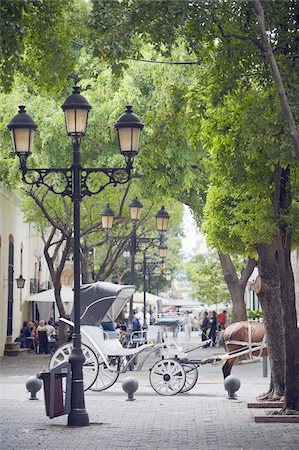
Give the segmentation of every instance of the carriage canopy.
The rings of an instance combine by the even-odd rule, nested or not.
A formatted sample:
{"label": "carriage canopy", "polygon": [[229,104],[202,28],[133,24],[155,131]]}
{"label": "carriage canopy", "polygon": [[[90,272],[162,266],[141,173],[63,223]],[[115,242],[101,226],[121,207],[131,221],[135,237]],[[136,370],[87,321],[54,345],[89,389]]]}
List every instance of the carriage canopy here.
{"label": "carriage canopy", "polygon": [[[80,288],[80,325],[89,325],[98,326],[103,322],[114,322],[129,299],[133,294],[136,288],[131,285],[120,285],[107,282],[98,282],[90,284],[82,285]],[[73,321],[73,311],[72,309],[71,318]]]}

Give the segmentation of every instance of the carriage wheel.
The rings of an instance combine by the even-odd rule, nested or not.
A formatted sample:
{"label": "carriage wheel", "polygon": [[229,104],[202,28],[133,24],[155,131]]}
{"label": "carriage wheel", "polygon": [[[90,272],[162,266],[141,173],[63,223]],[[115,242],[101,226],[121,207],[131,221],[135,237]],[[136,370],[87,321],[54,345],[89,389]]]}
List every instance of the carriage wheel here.
{"label": "carriage wheel", "polygon": [[197,382],[198,378],[198,370],[196,365],[192,363],[183,363],[182,366],[185,372],[186,378],[185,384],[184,385],[180,392],[180,393],[184,393],[189,391],[194,387]]}
{"label": "carriage wheel", "polygon": [[119,376],[119,372],[117,371],[115,366],[115,370],[109,370],[109,369],[105,363],[100,355],[98,355],[98,369],[99,367],[98,375],[91,389],[93,391],[102,391],[107,389],[113,385],[117,380]]}
{"label": "carriage wheel", "polygon": [[[98,361],[97,356],[91,348],[84,344],[82,344],[82,350],[85,360],[83,366],[83,379],[84,391],[88,390],[94,383],[97,378],[99,370]],[[73,347],[73,345],[71,342],[63,345],[59,347],[53,355],[50,361],[49,368],[51,369],[55,367],[64,361],[68,361]]]}
{"label": "carriage wheel", "polygon": [[163,359],[155,364],[150,371],[149,379],[152,387],[158,394],[168,396],[174,395],[180,392],[183,387],[184,387],[186,379],[186,375],[184,370],[181,364],[177,361],[173,359]]}

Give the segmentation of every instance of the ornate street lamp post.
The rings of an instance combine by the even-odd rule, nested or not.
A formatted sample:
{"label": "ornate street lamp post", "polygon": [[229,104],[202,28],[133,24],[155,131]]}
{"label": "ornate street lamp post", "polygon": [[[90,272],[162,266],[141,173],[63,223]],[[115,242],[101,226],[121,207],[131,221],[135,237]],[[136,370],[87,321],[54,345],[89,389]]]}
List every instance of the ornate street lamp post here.
{"label": "ornate street lamp post", "polygon": [[144,322],[144,326],[146,326],[147,325],[146,320],[146,280],[148,280],[148,292],[152,291],[151,290],[151,275],[154,270],[158,268],[160,271],[163,266],[165,269],[165,261],[167,250],[167,245],[165,249],[164,255],[162,258],[160,254],[161,259],[158,261],[153,260],[152,256],[147,254],[145,250],[143,253],[142,274],[143,274],[143,299],[144,317],[143,315]]}
{"label": "ornate street lamp post", "polygon": [[[143,206],[136,196],[129,204],[131,221],[132,221],[133,227],[131,238],[131,278],[130,283],[134,285],[135,277],[135,262],[136,252],[139,250],[144,252],[144,284],[145,287],[146,267],[146,251],[150,246],[154,246],[159,241],[159,251],[160,257],[164,259],[166,257],[167,247],[163,241],[167,228],[170,216],[163,205],[156,215],[156,228],[159,234],[159,239],[144,237],[137,238],[136,233],[137,223],[140,219],[141,209]],[[146,292],[144,288],[144,326],[146,326]],[[130,301],[130,308],[129,317],[132,317],[133,309],[133,297]]]}
{"label": "ornate street lamp post", "polygon": [[[8,126],[12,137],[13,148],[20,161],[20,167],[23,182],[29,185],[38,187],[42,185],[48,188],[53,193],[70,197],[73,204],[73,223],[74,277],[74,322],[73,347],[70,359],[72,374],[71,399],[71,410],[68,417],[68,426],[89,426],[89,418],[85,406],[83,382],[83,369],[84,358],[81,346],[80,321],[80,202],[84,197],[100,193],[109,185],[126,184],[130,179],[133,166],[133,160],[139,149],[140,136],[143,125],[139,119],[133,112],[131,106],[127,106],[126,112],[120,117],[115,125],[118,135],[120,150],[126,161],[126,168],[83,168],[80,161],[80,139],[85,136],[88,120],[88,116],[91,106],[85,98],[80,93],[79,87],[74,87],[73,94],[69,96],[62,106],[65,115],[66,131],[73,141],[73,164],[68,168],[27,168],[27,158],[32,153],[34,133],[38,127],[25,110],[25,106],[21,106],[18,114],[13,118]],[[93,187],[92,181],[93,176],[98,173],[106,175],[106,180],[101,186]],[[101,214],[106,218],[106,228],[109,229],[112,225],[113,215],[107,204],[106,211]],[[64,182],[59,186],[50,179],[52,174],[60,174]]]}
{"label": "ornate street lamp post", "polygon": [[[168,246],[164,242],[170,216],[163,205],[155,216],[156,218],[156,229],[158,232],[159,238],[141,237],[137,237],[137,224],[140,219],[141,213],[143,206],[137,196],[129,202],[130,217],[132,222],[132,231],[130,239],[130,252],[126,251],[123,255],[127,261],[130,256],[130,284],[135,284],[135,272],[136,254],[139,250],[144,253],[144,257],[146,259],[146,250],[150,247],[158,246],[159,254],[161,261],[160,263],[161,267],[165,266],[164,260],[165,260]],[[146,326],[146,294],[145,287],[146,279],[145,281],[146,273],[146,261],[144,259],[143,266],[145,269],[143,270],[144,298],[144,326]],[[130,324],[133,313],[133,295],[130,300],[129,313],[129,322]],[[111,236],[111,239],[115,239],[115,236]],[[114,215],[113,210],[112,213]]]}
{"label": "ornate street lamp post", "polygon": [[[136,196],[134,199],[129,202],[130,217],[132,222],[131,244],[130,249],[131,259],[130,282],[130,284],[134,285],[135,279],[135,262],[137,247],[137,237],[136,235],[137,223],[140,219],[141,214],[141,210],[143,206],[142,204]],[[129,322],[131,322],[133,314],[133,295],[130,299],[129,308]]]}

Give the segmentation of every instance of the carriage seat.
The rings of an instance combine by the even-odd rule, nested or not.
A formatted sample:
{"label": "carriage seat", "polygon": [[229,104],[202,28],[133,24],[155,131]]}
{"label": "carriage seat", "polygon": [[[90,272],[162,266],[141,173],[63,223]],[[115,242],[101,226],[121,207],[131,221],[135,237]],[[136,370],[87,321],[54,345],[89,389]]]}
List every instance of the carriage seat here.
{"label": "carriage seat", "polygon": [[104,331],[104,335],[105,339],[118,339],[119,335],[118,336],[118,331],[116,331],[114,324],[111,320],[110,322],[102,322],[101,324]]}
{"label": "carriage seat", "polygon": [[100,349],[106,356],[127,356],[136,355],[140,352],[148,348],[153,346],[153,344],[148,344],[135,348],[129,349],[123,348],[118,338],[116,339],[105,339],[105,332],[102,327],[86,325],[82,325],[81,328],[82,336],[82,340],[83,344],[87,345],[93,349],[98,354]]}

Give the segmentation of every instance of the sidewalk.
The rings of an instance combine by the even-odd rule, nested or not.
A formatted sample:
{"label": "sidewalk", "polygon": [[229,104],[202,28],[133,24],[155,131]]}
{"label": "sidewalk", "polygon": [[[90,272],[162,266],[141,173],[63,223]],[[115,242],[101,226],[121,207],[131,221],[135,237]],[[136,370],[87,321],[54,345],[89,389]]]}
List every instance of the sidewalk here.
{"label": "sidewalk", "polygon": [[[199,379],[197,384],[189,393],[168,397],[157,395],[150,385],[148,376],[155,359],[148,362],[141,372],[129,372],[120,376],[118,381],[110,388],[103,392],[93,392],[89,390],[85,394],[85,401],[91,424],[89,427],[73,428],[66,427],[67,415],[50,420],[45,414],[42,390],[37,393],[39,401],[30,401],[25,386],[26,379],[42,370],[46,370],[49,356],[24,353],[17,357],[5,357],[1,359],[0,370],[0,403],[1,413],[0,434],[0,449],[29,450],[39,448],[46,450],[69,450],[74,448],[91,450],[138,449],[180,449],[231,450],[235,449],[258,450],[294,450],[299,448],[299,424],[257,424],[253,422],[253,411],[246,408],[245,402],[255,400],[256,395],[266,391],[270,380],[262,377],[262,362],[241,364],[234,367],[232,374],[240,378],[241,384],[237,401],[227,399],[227,394],[223,386],[221,366],[204,365],[199,367]],[[122,380],[128,376],[135,376],[139,383],[139,388],[135,395],[136,400],[132,402],[126,401],[126,396],[121,387]],[[201,359],[216,353],[225,353],[222,348],[198,349],[192,357]],[[193,334],[191,346],[200,338]]]}

